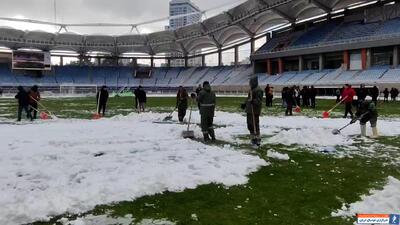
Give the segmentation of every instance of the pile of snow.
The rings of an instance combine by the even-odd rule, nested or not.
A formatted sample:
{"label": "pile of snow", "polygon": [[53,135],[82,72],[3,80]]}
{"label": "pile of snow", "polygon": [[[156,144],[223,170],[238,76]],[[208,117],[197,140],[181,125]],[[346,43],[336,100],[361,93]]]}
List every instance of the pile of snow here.
{"label": "pile of snow", "polygon": [[267,155],[269,158],[273,158],[279,160],[289,160],[290,158],[288,154],[284,154],[271,150],[269,150],[267,154]]}
{"label": "pile of snow", "polygon": [[155,220],[149,219],[145,219],[140,222],[136,224],[139,225],[175,225],[176,223],[168,221],[169,220],[163,219]]}
{"label": "pile of snow", "polygon": [[399,212],[400,206],[400,181],[393,177],[389,177],[387,185],[381,190],[375,190],[370,193],[370,195],[361,197],[361,201],[350,204],[347,208],[345,203],[342,208],[336,212],[332,212],[332,216],[339,217],[350,217],[354,216],[358,213],[359,214],[394,214]]}
{"label": "pile of snow", "polygon": [[[349,123],[351,120],[342,118],[332,119],[311,118],[305,117],[276,117],[264,116],[260,118],[260,127],[262,135],[271,136],[263,141],[274,144],[291,145],[299,145],[316,147],[335,146],[347,146],[354,143],[352,136],[359,135],[360,131],[359,124],[352,125],[347,128],[339,135],[333,135],[331,130],[337,129]],[[237,136],[248,134],[245,116],[238,113],[216,112],[215,123],[219,125],[226,125],[226,127],[218,129],[218,137],[226,141],[235,143],[239,142]],[[378,129],[381,136],[396,136],[400,135],[400,120],[396,119],[378,120]],[[194,120],[199,124],[200,120],[198,113],[194,113]],[[372,131],[369,127],[367,135],[371,135]]]}
{"label": "pile of snow", "polygon": [[133,224],[131,223],[135,220],[132,218],[132,215],[128,215],[122,218],[113,218],[106,215],[90,215],[92,214],[81,217],[71,221],[65,218],[63,218],[57,221],[63,225],[80,225],[109,224],[128,225]]}
{"label": "pile of snow", "polygon": [[[88,211],[96,205],[135,199],[147,195],[151,195],[165,191],[180,191],[195,188],[199,185],[214,183],[220,183],[227,186],[246,184],[248,180],[247,174],[257,171],[259,167],[267,165],[265,161],[256,156],[248,155],[229,146],[221,147],[205,145],[195,141],[182,139],[181,132],[187,127],[175,124],[153,124],[154,119],[166,116],[162,114],[146,113],[124,117],[120,116],[96,121],[80,120],[62,120],[41,122],[25,125],[1,125],[0,134],[1,139],[0,146],[0,206],[0,224],[5,225],[22,224],[44,219],[67,212],[76,213]],[[195,127],[196,136],[201,137],[201,131]]]}
{"label": "pile of snow", "polygon": [[124,217],[119,217],[117,218],[111,217],[107,215],[94,215],[90,214],[83,217],[79,217],[76,219],[71,221],[66,218],[63,218],[57,221],[63,225],[107,225],[111,224],[126,225],[134,224],[141,225],[175,225],[176,223],[169,221],[166,219],[144,219],[139,222],[135,223],[135,219],[134,218],[133,219],[131,214],[129,214]]}

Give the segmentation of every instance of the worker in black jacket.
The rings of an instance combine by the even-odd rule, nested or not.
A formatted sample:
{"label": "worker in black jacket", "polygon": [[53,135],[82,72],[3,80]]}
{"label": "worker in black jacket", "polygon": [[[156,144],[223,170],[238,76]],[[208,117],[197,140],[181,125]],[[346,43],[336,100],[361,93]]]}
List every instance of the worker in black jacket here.
{"label": "worker in black jacket", "polygon": [[107,102],[109,97],[109,93],[106,86],[102,86],[102,87],[98,93],[97,94],[97,101],[99,105],[98,106],[98,113],[99,115],[102,111],[102,116],[106,115],[105,114]]}
{"label": "worker in black jacket", "polygon": [[138,98],[139,106],[139,112],[143,112],[145,111],[145,107],[147,102],[147,96],[145,91],[142,86],[139,86],[138,93],[136,97]]}
{"label": "worker in black jacket", "polygon": [[179,122],[183,122],[185,115],[186,117],[186,113],[188,106],[188,102],[189,96],[186,90],[181,86],[180,86],[177,94],[176,101],[176,107],[178,110],[178,116]]}
{"label": "worker in black jacket", "polygon": [[22,86],[19,86],[18,88],[18,92],[15,98],[18,99],[18,120],[16,121],[21,121],[22,114],[22,110],[24,110],[26,112],[27,116],[28,119],[33,120],[31,113],[29,111],[29,96]]}

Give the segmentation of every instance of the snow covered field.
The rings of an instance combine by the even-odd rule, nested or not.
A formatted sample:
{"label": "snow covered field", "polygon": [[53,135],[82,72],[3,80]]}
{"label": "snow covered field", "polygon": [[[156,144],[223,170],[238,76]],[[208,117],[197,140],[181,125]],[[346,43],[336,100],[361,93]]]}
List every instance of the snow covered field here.
{"label": "snow covered field", "polygon": [[86,211],[98,204],[105,204],[117,201],[129,200],[166,191],[181,191],[187,188],[194,188],[198,185],[212,183],[221,183],[228,186],[246,183],[248,174],[267,164],[265,161],[255,156],[246,155],[228,146],[223,148],[209,146],[190,140],[184,140],[180,136],[184,126],[152,124],[153,118],[161,116],[156,114],[142,114],[138,116],[118,117],[98,121],[66,120],[21,126],[11,125],[3,125],[0,134],[2,138],[0,145],[0,163],[3,167],[0,171],[0,203],[3,207],[0,213],[0,225],[17,224],[30,222],[66,212],[78,213]]}
{"label": "snow covered field", "polygon": [[[96,121],[80,120],[60,120],[21,125],[0,125],[0,163],[3,167],[0,171],[0,203],[3,207],[0,213],[0,224],[9,225],[32,222],[67,212],[76,213],[88,211],[96,205],[134,199],[146,195],[151,195],[165,191],[182,191],[188,188],[194,188],[201,184],[218,183],[228,186],[245,184],[248,180],[247,175],[269,164],[265,160],[229,145],[221,147],[205,145],[195,141],[182,139],[180,135],[186,126],[175,124],[156,124],[151,122],[164,118],[167,114],[147,113],[138,115],[134,114]],[[316,150],[325,147],[346,147],[343,153],[355,151],[349,146],[356,141],[348,136],[359,134],[359,125],[354,125],[345,130],[342,135],[334,136],[331,131],[350,121],[343,119],[333,119],[327,120],[303,117],[262,117],[261,124],[264,143],[280,144],[289,146],[294,144]],[[234,113],[216,112],[215,124],[223,126],[216,130],[217,138],[233,144],[245,142],[238,137],[248,135],[244,116]],[[400,136],[400,120],[381,120],[379,125],[381,136]],[[272,151],[268,157],[289,160],[287,156]],[[201,137],[201,131],[197,126],[193,126],[197,137]],[[199,122],[198,113],[194,113],[194,122]],[[380,146],[376,146],[368,151],[376,151]],[[386,201],[384,193],[380,199]]]}
{"label": "snow covered field", "polygon": [[352,203],[348,206],[344,205],[341,209],[336,212],[332,212],[332,216],[352,217],[358,213],[375,214],[389,214],[387,213],[395,214],[399,212],[400,206],[400,181],[393,177],[388,177],[388,182],[382,190],[377,190],[371,191],[370,195],[366,196],[362,196],[362,200],[358,202]]}

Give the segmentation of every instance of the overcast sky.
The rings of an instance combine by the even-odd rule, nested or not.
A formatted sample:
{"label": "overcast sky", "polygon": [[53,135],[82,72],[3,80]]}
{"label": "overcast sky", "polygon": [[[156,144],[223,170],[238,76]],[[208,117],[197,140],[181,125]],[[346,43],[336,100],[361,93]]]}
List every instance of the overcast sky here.
{"label": "overcast sky", "polygon": [[[108,23],[138,23],[155,19],[167,17],[169,9],[169,0],[56,0],[57,22],[64,23],[93,23],[97,22]],[[54,22],[54,0],[1,0],[0,17],[22,18],[40,20]],[[209,17],[214,15],[245,1],[243,0],[191,0],[203,10],[213,8],[215,9],[206,14]],[[130,28],[95,28],[70,28],[68,31],[86,34],[100,33],[107,34],[122,34],[129,33]],[[27,30],[38,30],[55,31],[56,27],[14,22],[0,21],[0,26],[9,26],[20,29]],[[140,31],[144,33],[161,30],[168,22],[165,21],[139,27]]]}

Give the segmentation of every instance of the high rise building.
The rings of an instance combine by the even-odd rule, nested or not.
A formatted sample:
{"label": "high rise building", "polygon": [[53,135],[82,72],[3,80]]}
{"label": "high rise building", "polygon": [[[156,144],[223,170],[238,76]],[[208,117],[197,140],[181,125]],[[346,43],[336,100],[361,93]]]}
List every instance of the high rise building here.
{"label": "high rise building", "polygon": [[170,2],[169,9],[169,13],[170,17],[181,15],[187,15],[181,17],[175,18],[171,18],[169,21],[169,29],[172,30],[188,25],[200,22],[201,18],[201,12],[199,8],[193,3],[189,0],[171,0]]}
{"label": "high rise building", "polygon": [[[170,18],[169,22],[169,26],[167,26],[167,30],[174,30],[184,26],[190,25],[201,21],[201,12],[199,8],[194,3],[189,0],[171,0],[169,4],[169,13],[170,17],[178,16],[183,14],[184,16],[174,18]],[[170,63],[172,67],[182,67],[186,65],[184,59],[173,59]],[[201,66],[201,59],[197,58],[189,60],[188,64],[194,66]],[[173,53],[175,54],[170,54],[171,57],[181,57],[184,55],[177,53]]]}

